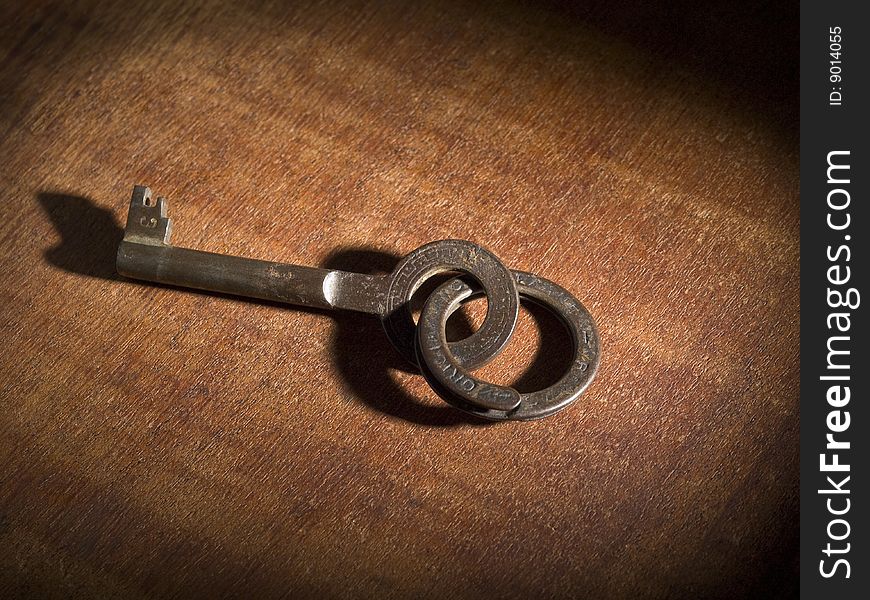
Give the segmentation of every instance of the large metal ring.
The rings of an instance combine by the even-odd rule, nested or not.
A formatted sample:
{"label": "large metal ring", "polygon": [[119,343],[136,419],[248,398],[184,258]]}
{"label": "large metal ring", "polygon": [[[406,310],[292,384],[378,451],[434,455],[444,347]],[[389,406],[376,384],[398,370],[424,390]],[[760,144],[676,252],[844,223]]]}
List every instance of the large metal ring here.
{"label": "large metal ring", "polygon": [[455,361],[465,368],[474,369],[487,363],[505,347],[515,329],[519,308],[519,298],[516,284],[510,270],[493,254],[476,244],[461,240],[441,240],[421,246],[402,259],[391,274],[382,321],[388,337],[396,349],[413,364],[417,364],[415,349],[416,328],[410,309],[410,298],[423,282],[437,274],[458,271],[470,274],[480,283],[488,301],[488,309],[484,322],[476,332],[467,338],[449,345]]}
{"label": "large metal ring", "polygon": [[423,374],[430,386],[444,399],[456,407],[481,417],[494,420],[528,420],[541,418],[559,411],[578,398],[591,382],[597,370],[599,362],[599,336],[592,317],[579,301],[561,287],[545,279],[525,272],[513,271],[520,295],[543,306],[558,316],[572,335],[574,352],[571,364],[566,373],[553,385],[540,391],[522,394],[509,387],[492,384],[474,377],[457,360],[447,342],[445,328],[448,318],[464,301],[481,294],[479,286],[472,287],[464,278],[455,278],[436,289],[427,299],[418,323],[418,360]]}

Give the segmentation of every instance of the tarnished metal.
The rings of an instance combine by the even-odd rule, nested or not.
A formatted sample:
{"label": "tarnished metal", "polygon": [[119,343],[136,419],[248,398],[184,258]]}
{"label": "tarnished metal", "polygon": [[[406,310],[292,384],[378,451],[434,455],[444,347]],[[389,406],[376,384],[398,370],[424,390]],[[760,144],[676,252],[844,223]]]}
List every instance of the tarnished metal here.
{"label": "tarnished metal", "polygon": [[318,308],[353,310],[380,316],[388,336],[395,347],[410,363],[416,364],[414,345],[416,329],[409,307],[410,298],[425,280],[440,273],[460,271],[470,274],[479,281],[490,299],[487,314],[481,328],[470,337],[451,345],[451,350],[463,366],[472,369],[485,364],[502,350],[512,335],[518,315],[519,298],[511,272],[492,254],[478,245],[463,240],[444,240],[427,244],[413,251],[399,263],[390,275],[380,276],[286,264],[175,247],[170,244],[171,220],[166,216],[167,204],[164,198],[153,198],[150,189],[144,186],[136,186],[133,191],[125,234],[117,253],[117,269],[120,274],[132,278]]}
{"label": "tarnished metal", "polygon": [[[121,275],[138,279],[324,309],[345,309],[378,315],[391,342],[408,361],[417,365],[432,388],[447,402],[475,415],[494,420],[530,420],[550,415],[574,401],[591,382],[599,364],[599,337],[594,323],[586,309],[569,292],[547,280],[528,273],[508,270],[493,254],[476,244],[460,240],[442,240],[423,245],[402,259],[391,274],[379,276],[272,262],[175,247],[170,244],[171,222],[166,214],[167,204],[164,198],[153,199],[149,187],[134,187],[125,234],[117,253],[117,270]],[[556,384],[537,392],[520,394],[512,388],[487,383],[468,373],[495,357],[508,343],[517,322],[520,295],[555,312],[570,332],[574,343],[573,361],[566,374]],[[462,341],[447,342],[445,328],[449,316],[466,300],[485,293],[489,305],[482,327]],[[437,288],[426,301],[418,324],[414,323],[409,306],[412,295],[429,277],[446,272],[462,272],[471,276],[455,278]]]}
{"label": "tarnished metal", "polygon": [[542,305],[559,317],[571,334],[573,345],[572,361],[566,373],[553,385],[543,390],[521,394],[509,387],[492,384],[476,378],[465,369],[452,353],[446,339],[445,326],[450,315],[466,300],[483,293],[479,286],[472,287],[464,278],[456,278],[443,284],[428,297],[418,322],[418,360],[422,373],[432,388],[446,401],[465,411],[491,420],[529,420],[541,418],[559,411],[578,398],[594,378],[599,362],[599,339],[597,329],[591,316],[579,301],[561,287],[545,279],[525,272],[513,271],[521,296]]}

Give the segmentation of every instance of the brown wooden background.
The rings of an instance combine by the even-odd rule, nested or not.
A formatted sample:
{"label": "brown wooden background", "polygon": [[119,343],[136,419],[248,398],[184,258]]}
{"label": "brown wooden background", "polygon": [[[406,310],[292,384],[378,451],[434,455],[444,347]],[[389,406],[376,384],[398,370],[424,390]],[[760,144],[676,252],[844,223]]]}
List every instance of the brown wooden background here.
{"label": "brown wooden background", "polygon": [[[799,301],[796,5],[783,8],[742,3],[595,2],[591,4],[335,1],[309,3],[133,2],[9,3],[0,8],[0,251],[3,347],[0,362],[0,597],[294,597],[445,598],[790,596],[797,588]],[[178,245],[277,260],[364,270],[388,270],[399,256],[434,238],[459,237],[485,244],[511,266],[539,273],[574,292],[597,318],[603,338],[603,362],[596,383],[572,408],[541,422],[489,425],[470,420],[435,399],[420,377],[405,371],[373,319],[294,309],[120,280],[114,273],[114,254],[134,183],[144,183],[168,198]],[[547,315],[526,312],[512,346],[485,374],[526,389],[552,381],[564,351]]]}

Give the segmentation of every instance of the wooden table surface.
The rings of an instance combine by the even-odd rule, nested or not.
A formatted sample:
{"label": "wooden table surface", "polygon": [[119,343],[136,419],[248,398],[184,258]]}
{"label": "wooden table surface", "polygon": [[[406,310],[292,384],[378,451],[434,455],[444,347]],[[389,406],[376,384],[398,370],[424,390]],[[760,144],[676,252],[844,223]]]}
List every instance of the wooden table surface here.
{"label": "wooden table surface", "polygon": [[[797,588],[799,293],[796,5],[784,12],[747,3],[596,3],[329,2],[308,3],[131,2],[9,3],[0,8],[0,250],[3,348],[0,369],[0,597],[294,597],[447,598],[790,596]],[[176,245],[275,260],[372,272],[389,270],[399,257],[429,240],[461,237],[487,246],[509,266],[541,274],[573,292],[597,319],[604,345],[599,376],[577,404],[542,422],[493,424],[472,421],[439,400],[390,348],[376,319],[350,314],[329,314],[133,282],[115,275],[114,258],[132,187],[139,182],[168,198]],[[565,335],[548,314],[529,308],[509,349],[482,373],[526,391],[553,381],[564,358]],[[472,322],[483,312],[479,302],[467,311]]]}

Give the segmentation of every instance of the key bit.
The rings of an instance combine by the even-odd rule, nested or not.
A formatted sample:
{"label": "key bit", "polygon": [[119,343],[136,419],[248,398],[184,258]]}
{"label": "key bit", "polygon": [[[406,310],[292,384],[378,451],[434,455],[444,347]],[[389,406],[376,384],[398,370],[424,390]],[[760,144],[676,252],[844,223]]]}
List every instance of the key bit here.
{"label": "key bit", "polygon": [[124,237],[124,241],[141,244],[154,245],[169,245],[171,232],[171,220],[166,216],[167,202],[162,196],[153,200],[151,189],[145,186],[136,185],[133,190]]}

